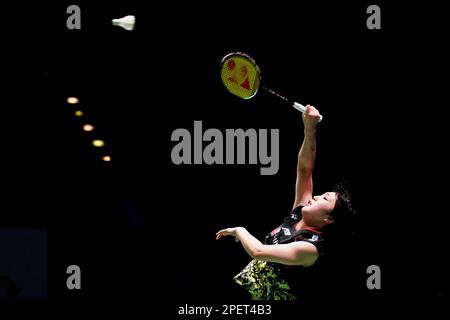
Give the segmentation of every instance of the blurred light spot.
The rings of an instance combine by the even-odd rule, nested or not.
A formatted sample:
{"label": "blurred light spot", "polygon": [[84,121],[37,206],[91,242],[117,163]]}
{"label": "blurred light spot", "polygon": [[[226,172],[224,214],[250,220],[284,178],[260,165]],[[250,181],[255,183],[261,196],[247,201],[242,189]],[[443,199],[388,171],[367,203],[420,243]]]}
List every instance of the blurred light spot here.
{"label": "blurred light spot", "polygon": [[89,132],[89,131],[93,131],[94,130],[94,126],[89,124],[85,124],[83,127],[83,130]]}
{"label": "blurred light spot", "polygon": [[76,111],[75,112],[75,116],[80,117],[84,115],[84,113],[82,111],[78,110]]}
{"label": "blurred light spot", "polygon": [[102,160],[107,162],[111,161],[111,157],[109,156],[104,156],[103,155]]}
{"label": "blurred light spot", "polygon": [[101,147],[105,145],[105,142],[102,140],[93,140],[92,143],[95,147]]}
{"label": "blurred light spot", "polygon": [[69,97],[68,99],[67,97],[67,102],[70,104],[77,104],[79,101],[79,99],[75,97]]}

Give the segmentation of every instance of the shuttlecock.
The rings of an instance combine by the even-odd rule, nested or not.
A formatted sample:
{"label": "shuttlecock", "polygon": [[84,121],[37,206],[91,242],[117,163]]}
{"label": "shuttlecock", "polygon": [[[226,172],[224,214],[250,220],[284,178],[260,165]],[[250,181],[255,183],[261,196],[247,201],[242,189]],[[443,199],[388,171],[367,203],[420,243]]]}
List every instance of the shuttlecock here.
{"label": "shuttlecock", "polygon": [[124,17],[119,19],[113,19],[111,24],[119,26],[129,31],[133,30],[135,25],[135,16],[131,15],[128,15]]}

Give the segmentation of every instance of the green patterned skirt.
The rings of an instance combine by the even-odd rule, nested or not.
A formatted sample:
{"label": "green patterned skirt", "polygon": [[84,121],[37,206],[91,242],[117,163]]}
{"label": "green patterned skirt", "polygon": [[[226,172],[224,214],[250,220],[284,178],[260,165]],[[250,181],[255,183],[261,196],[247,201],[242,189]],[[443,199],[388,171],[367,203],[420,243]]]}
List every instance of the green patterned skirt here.
{"label": "green patterned skirt", "polygon": [[286,280],[282,278],[280,267],[276,264],[264,261],[254,259],[239,273],[234,277],[234,281],[241,286],[251,294],[253,300],[298,300],[298,297],[291,293],[291,290]]}

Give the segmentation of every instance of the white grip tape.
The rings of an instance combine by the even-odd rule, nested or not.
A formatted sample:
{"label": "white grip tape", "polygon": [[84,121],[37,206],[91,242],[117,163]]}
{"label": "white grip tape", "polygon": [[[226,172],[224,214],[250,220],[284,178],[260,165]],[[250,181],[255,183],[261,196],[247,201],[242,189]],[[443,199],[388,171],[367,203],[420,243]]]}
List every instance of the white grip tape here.
{"label": "white grip tape", "polygon": [[[306,107],[299,103],[295,102],[294,101],[293,106],[294,108],[303,113],[305,112],[306,108]],[[320,114],[319,122],[322,121],[323,118]]]}

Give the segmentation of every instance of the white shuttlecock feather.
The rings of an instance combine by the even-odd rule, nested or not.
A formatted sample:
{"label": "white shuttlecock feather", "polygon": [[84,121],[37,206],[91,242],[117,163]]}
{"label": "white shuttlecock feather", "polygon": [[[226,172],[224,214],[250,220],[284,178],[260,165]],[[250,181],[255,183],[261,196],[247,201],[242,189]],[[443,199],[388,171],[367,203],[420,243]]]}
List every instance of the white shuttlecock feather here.
{"label": "white shuttlecock feather", "polygon": [[124,17],[119,19],[113,19],[111,24],[119,26],[129,31],[133,30],[135,25],[135,16],[131,15],[128,15]]}

